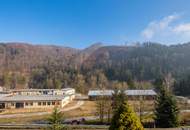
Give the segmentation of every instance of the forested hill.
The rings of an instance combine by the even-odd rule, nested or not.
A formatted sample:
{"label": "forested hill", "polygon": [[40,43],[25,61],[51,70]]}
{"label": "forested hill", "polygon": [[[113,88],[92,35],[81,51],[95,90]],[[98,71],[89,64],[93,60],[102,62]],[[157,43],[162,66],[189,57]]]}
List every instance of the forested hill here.
{"label": "forested hill", "polygon": [[179,45],[167,46],[155,43],[149,43],[151,42],[132,46],[104,46],[100,43],[95,44],[85,49],[80,50],[72,48],[55,46],[35,45],[20,43],[11,43],[7,44],[3,43],[0,44],[0,86],[24,87],[47,88],[51,88],[67,86],[75,86],[81,82],[82,85],[77,87],[80,87],[84,86],[84,84],[89,84],[85,86],[96,86],[88,83],[93,83],[92,80],[95,80],[95,85],[98,81],[98,76],[107,81],[115,81],[128,82],[132,80],[139,81],[150,81],[160,76],[166,75],[170,73],[176,79],[183,76],[190,74],[190,43]]}
{"label": "forested hill", "polygon": [[14,71],[25,72],[29,72],[33,67],[41,65],[47,62],[48,59],[55,60],[60,60],[64,61],[65,65],[67,62],[65,61],[69,61],[70,58],[77,53],[78,53],[78,50],[76,49],[65,47],[55,46],[45,45],[47,46],[41,45],[33,45],[25,43],[0,43],[0,71]]}
{"label": "forested hill", "polygon": [[105,73],[109,79],[114,80],[126,80],[126,79],[130,74],[134,79],[143,80],[151,80],[161,75],[164,75],[170,73],[174,76],[176,77],[181,76],[190,72],[190,43],[185,44],[181,45],[166,46],[164,45],[153,43],[144,43],[143,45],[135,46],[113,46],[103,47],[98,49],[88,57],[88,58],[83,64],[84,69],[91,70],[95,68],[104,69]]}

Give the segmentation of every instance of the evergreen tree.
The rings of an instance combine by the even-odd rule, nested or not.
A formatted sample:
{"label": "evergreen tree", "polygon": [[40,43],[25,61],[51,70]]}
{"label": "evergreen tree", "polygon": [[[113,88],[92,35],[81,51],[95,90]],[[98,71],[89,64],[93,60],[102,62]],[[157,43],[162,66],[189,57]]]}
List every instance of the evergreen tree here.
{"label": "evergreen tree", "polygon": [[134,89],[135,87],[135,83],[131,76],[129,76],[127,80],[127,84],[128,84],[130,89]]}
{"label": "evergreen tree", "polygon": [[159,93],[156,101],[155,116],[155,121],[156,127],[164,128],[177,127],[179,125],[178,114],[179,112],[176,101],[174,97],[171,93],[166,90],[166,88],[162,87],[162,89],[160,89],[160,93]]}
{"label": "evergreen tree", "polygon": [[63,118],[63,114],[57,109],[59,108],[54,108],[53,112],[52,113],[48,119],[50,126],[51,124],[50,129],[53,130],[63,130],[64,128],[62,124]]}
{"label": "evergreen tree", "polygon": [[174,90],[176,95],[185,96],[189,96],[190,90],[190,75],[189,75],[187,76],[186,76],[181,79],[177,80],[174,84]]}
{"label": "evergreen tree", "polygon": [[155,87],[155,89],[157,92],[161,92],[160,91],[162,88],[164,84],[164,78],[162,77],[160,77],[156,79],[155,80],[153,83]]}
{"label": "evergreen tree", "polygon": [[126,100],[125,102],[124,102],[118,107],[113,116],[111,124],[109,130],[142,130],[144,129],[139,119],[135,113],[132,109],[127,102]]}
{"label": "evergreen tree", "polygon": [[115,88],[114,92],[112,96],[113,101],[112,105],[112,109],[114,110],[118,110],[116,109],[127,100],[127,96],[126,95],[124,92],[124,90],[120,90],[116,88]]}

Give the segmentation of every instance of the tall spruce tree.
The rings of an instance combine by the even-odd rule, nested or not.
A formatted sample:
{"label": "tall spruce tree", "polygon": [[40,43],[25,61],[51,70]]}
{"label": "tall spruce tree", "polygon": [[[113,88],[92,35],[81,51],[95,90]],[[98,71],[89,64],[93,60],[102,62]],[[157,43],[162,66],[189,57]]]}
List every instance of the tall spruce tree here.
{"label": "tall spruce tree", "polygon": [[179,126],[179,120],[178,116],[179,110],[177,106],[176,100],[174,96],[164,87],[163,86],[160,90],[160,93],[159,91],[158,95],[155,105],[156,103],[155,114],[155,121],[156,127],[163,128],[171,128]]}
{"label": "tall spruce tree", "polygon": [[138,117],[132,109],[127,102],[126,100],[125,102],[124,102],[118,107],[113,116],[111,124],[109,130],[142,130],[144,129]]}
{"label": "tall spruce tree", "polygon": [[52,130],[62,130],[66,128],[62,125],[63,118],[63,114],[59,111],[59,109],[55,107],[52,113],[48,119],[48,121],[50,125],[49,129]]}

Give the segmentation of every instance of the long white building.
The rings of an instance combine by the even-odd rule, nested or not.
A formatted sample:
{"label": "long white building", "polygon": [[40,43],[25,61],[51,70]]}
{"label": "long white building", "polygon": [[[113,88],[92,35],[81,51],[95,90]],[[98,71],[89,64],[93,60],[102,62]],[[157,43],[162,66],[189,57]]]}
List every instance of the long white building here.
{"label": "long white building", "polygon": [[0,94],[0,109],[4,109],[19,108],[40,108],[57,107],[63,107],[75,98],[75,89],[71,88],[66,88],[64,89],[27,89],[11,90],[7,93],[4,93]]}
{"label": "long white building", "polygon": [[[128,98],[130,100],[142,98],[149,100],[151,100],[155,98],[157,94],[156,93],[154,90],[150,89],[146,90],[125,90],[124,92]],[[106,97],[110,97],[111,98],[114,93],[114,91],[112,90],[91,90],[88,92],[88,96],[90,100],[98,99],[98,98],[102,96]]]}

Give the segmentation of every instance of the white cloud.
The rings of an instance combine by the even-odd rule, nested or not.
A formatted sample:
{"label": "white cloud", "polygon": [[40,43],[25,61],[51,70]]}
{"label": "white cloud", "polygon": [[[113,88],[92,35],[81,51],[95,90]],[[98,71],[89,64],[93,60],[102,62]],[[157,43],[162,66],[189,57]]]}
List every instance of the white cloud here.
{"label": "white cloud", "polygon": [[175,27],[174,27],[173,31],[174,29],[174,32],[179,33],[186,33],[190,32],[190,23],[185,23],[187,24],[181,24]]}
{"label": "white cloud", "polygon": [[154,36],[154,32],[155,32],[153,28],[155,28],[151,26],[154,26],[150,24],[149,27],[144,30],[143,30],[142,34],[145,38],[150,39]]}
{"label": "white cloud", "polygon": [[141,35],[144,41],[145,40],[160,42],[166,43],[170,42],[169,44],[171,43],[186,42],[189,40],[190,42],[190,23],[179,23],[177,24],[178,20],[179,22],[181,18],[181,15],[177,14],[173,14],[163,18],[164,19],[158,20],[157,20],[150,22],[146,28],[141,32]]}

